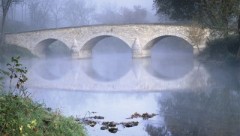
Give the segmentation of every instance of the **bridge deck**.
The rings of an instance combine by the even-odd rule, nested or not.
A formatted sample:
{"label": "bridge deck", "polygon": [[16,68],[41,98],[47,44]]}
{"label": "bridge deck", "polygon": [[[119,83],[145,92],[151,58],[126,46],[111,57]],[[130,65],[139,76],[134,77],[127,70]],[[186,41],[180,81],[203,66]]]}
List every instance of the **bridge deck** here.
{"label": "bridge deck", "polygon": [[161,26],[184,26],[188,27],[192,25],[192,23],[190,22],[179,23],[173,22],[170,23],[154,23],[146,24],[148,23],[144,24],[140,23],[134,24],[102,24],[86,25],[79,26],[65,27],[54,28],[44,29],[36,29],[28,31],[24,31],[13,33],[5,33],[8,34],[15,34],[24,33],[42,31],[56,30],[63,29],[72,29],[77,28],[92,27],[97,27],[112,26],[145,26],[143,25],[152,26],[150,25],[154,26],[158,26],[156,25]]}

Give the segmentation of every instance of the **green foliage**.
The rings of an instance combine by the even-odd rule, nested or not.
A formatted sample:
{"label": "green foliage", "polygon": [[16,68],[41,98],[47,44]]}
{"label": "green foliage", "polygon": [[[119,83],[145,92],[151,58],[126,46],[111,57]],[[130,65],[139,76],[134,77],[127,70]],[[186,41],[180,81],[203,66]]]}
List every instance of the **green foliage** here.
{"label": "green foliage", "polygon": [[197,21],[204,26],[221,32],[227,37],[228,33],[233,31],[237,32],[237,27],[235,27],[238,22],[237,23],[237,18],[239,18],[240,10],[239,11],[240,1],[238,0],[154,0],[154,6],[157,11],[157,14],[162,13],[168,14],[170,18],[176,20],[193,20]]}
{"label": "green foliage", "polygon": [[171,19],[178,20],[189,20],[193,19],[197,12],[197,11],[201,10],[199,4],[202,1],[200,0],[154,0],[154,7],[157,11],[157,14],[163,13],[170,16]]}
{"label": "green foliage", "polygon": [[67,135],[76,136],[82,136],[86,135],[82,126],[75,121],[74,118],[70,117],[68,118],[61,116],[59,112],[52,112],[43,107],[43,105],[33,102],[29,97],[25,88],[24,89],[24,84],[27,80],[26,74],[27,72],[27,68],[22,66],[23,65],[19,62],[20,57],[11,57],[11,63],[7,63],[7,70],[0,70],[0,82],[9,80],[10,90],[3,93],[4,87],[0,88],[1,89],[0,98],[0,135],[9,136],[15,135],[22,136],[41,136],[45,135],[54,136],[63,136]]}
{"label": "green foliage", "polygon": [[236,31],[237,28],[232,26],[232,24],[237,24],[237,22],[236,18],[238,18],[239,12],[240,1],[238,0],[202,0],[200,4],[201,4],[202,9],[198,14],[198,21],[204,25],[212,29],[219,30],[223,32],[224,36],[227,36],[229,31]]}
{"label": "green foliage", "polygon": [[82,126],[76,122],[74,120],[72,117],[67,118],[62,116],[57,112],[51,112],[46,110],[43,106],[33,102],[32,100],[26,97],[27,98],[25,98],[15,95],[7,94],[9,95],[1,95],[0,98],[0,135],[8,135],[31,136],[41,136],[45,135],[50,136],[56,135],[57,136],[65,136],[69,135],[74,136],[84,136],[85,134]]}
{"label": "green foliage", "polygon": [[[1,93],[2,91],[3,93],[3,82],[4,78],[0,73],[0,95]],[[0,70],[1,72],[1,68]]]}
{"label": "green foliage", "polygon": [[238,36],[228,36],[230,37],[222,38],[214,40],[208,42],[207,45],[206,49],[201,52],[200,57],[207,57],[206,59],[221,61],[226,61],[224,62],[231,61],[236,61],[238,56],[238,52],[240,45],[240,41]]}
{"label": "green foliage", "polygon": [[[0,74],[1,74],[7,78],[9,78],[9,91],[7,93],[17,94],[21,96],[26,96],[27,94],[24,87],[24,84],[27,80],[28,79],[26,75],[27,73],[27,68],[22,66],[22,65],[19,61],[20,57],[19,56],[17,57],[12,57],[11,59],[11,63],[7,63],[7,70],[0,70]],[[17,85],[14,85],[15,84]]]}

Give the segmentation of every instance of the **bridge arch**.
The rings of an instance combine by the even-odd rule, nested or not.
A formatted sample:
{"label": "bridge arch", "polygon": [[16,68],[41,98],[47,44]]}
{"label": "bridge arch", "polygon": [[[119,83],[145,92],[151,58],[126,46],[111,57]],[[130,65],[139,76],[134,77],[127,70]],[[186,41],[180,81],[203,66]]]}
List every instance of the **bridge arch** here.
{"label": "bridge arch", "polygon": [[151,57],[151,63],[149,66],[148,71],[154,76],[167,80],[175,80],[183,77],[193,70],[193,65],[194,59],[193,61],[194,56],[193,47],[190,42],[183,38],[178,36],[172,35],[165,35],[163,36],[157,37],[148,42],[144,49],[148,50],[149,54]]}
{"label": "bridge arch", "polygon": [[194,49],[193,46],[194,45],[190,39],[186,36],[177,34],[168,34],[166,35],[156,35],[152,37],[147,40],[141,45],[143,45],[142,48],[142,56],[147,57],[151,57],[151,49],[154,45],[160,41],[165,38],[172,37],[174,37],[182,40],[186,42],[190,45],[191,45],[191,48]]}
{"label": "bridge arch", "polygon": [[193,44],[191,40],[189,38],[175,35],[159,35],[161,36],[156,36],[150,39],[147,43],[143,48],[143,50],[150,50],[156,43],[165,38],[172,37],[178,38],[184,41],[185,41],[190,45],[192,45],[191,47],[193,48]]}
{"label": "bridge arch", "polygon": [[[63,48],[61,51],[57,50],[56,52],[61,53],[59,54],[64,53],[66,53],[69,57],[71,54],[70,49],[67,44],[60,40],[55,38],[46,38],[48,39],[44,39],[37,43],[33,50],[34,54],[39,57],[42,58],[46,57],[53,54],[50,53],[53,53],[50,48],[52,47],[49,47],[53,44],[56,44],[54,45],[56,49],[56,46],[58,46],[58,49]],[[54,50],[53,48],[52,50]]]}
{"label": "bridge arch", "polygon": [[[36,43],[45,44],[45,42],[40,42],[46,39],[59,39],[69,47],[72,51],[72,58],[79,59],[88,57],[87,54],[91,55],[91,51],[89,51],[93,46],[96,42],[109,36],[115,37],[120,39],[126,43],[129,47],[133,49],[132,56],[133,54],[133,58],[149,57],[149,49],[153,43],[160,39],[158,38],[166,35],[179,37],[183,39],[192,45],[197,41],[189,37],[189,31],[192,27],[190,24],[189,26],[174,24],[126,24],[124,25],[100,25],[92,26],[76,27],[72,27],[57,29],[50,29],[33,31],[25,32],[10,34],[6,34],[5,39],[6,43],[20,46],[29,50],[34,54],[41,57],[41,53],[35,52]],[[201,37],[198,45],[198,49],[194,45],[194,50],[195,56],[202,50],[206,47],[206,42],[208,38],[215,38],[210,36],[209,30],[207,28]],[[43,50],[42,48],[38,50]],[[51,43],[51,40],[48,41]]]}
{"label": "bridge arch", "polygon": [[92,36],[89,38],[85,40],[84,41],[82,44],[81,48],[80,49],[80,58],[87,58],[91,57],[92,53],[92,50],[95,45],[102,40],[106,38],[112,37],[117,39],[121,41],[131,48],[132,48],[131,43],[129,40],[126,40],[128,39],[121,36],[113,34],[98,34],[93,36]]}

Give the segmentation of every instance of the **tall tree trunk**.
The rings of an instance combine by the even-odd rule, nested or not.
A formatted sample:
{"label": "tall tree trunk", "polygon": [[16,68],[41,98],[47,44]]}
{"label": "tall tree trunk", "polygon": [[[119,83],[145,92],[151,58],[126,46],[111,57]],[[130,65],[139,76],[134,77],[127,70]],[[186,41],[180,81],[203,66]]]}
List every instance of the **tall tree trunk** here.
{"label": "tall tree trunk", "polygon": [[4,49],[3,45],[4,47],[5,33],[4,29],[6,17],[10,6],[11,6],[12,0],[1,0],[1,4],[2,16],[1,24],[0,37],[0,60],[3,56],[1,55],[4,54]]}
{"label": "tall tree trunk", "polygon": [[6,17],[8,12],[13,0],[2,0],[1,2],[2,6],[1,4],[2,8],[1,6],[2,10],[2,15],[1,30],[1,38],[0,36],[1,40],[0,38],[1,42],[1,47],[4,41],[4,33],[5,33],[4,29]]}
{"label": "tall tree trunk", "polygon": [[238,17],[238,32],[240,38],[240,14]]}
{"label": "tall tree trunk", "polygon": [[5,17],[3,12],[3,14],[1,22],[0,38],[0,61],[3,61],[4,60],[3,55],[5,51],[3,45],[4,47],[4,24],[6,15]]}
{"label": "tall tree trunk", "polygon": [[[238,17],[238,42],[240,43],[240,14]],[[240,45],[239,45],[238,50],[237,57],[239,60],[240,56]]]}
{"label": "tall tree trunk", "polygon": [[8,14],[4,13],[3,14],[1,25],[1,38],[0,36],[1,40],[0,38],[1,42],[1,46],[3,46],[4,40],[5,31],[5,27],[6,15]]}

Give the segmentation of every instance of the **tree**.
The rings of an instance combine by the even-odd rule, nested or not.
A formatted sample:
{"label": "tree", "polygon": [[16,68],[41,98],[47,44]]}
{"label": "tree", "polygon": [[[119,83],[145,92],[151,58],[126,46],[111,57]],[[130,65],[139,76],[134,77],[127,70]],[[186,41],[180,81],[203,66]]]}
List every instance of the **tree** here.
{"label": "tree", "polygon": [[118,24],[122,22],[122,18],[121,20],[122,17],[120,13],[113,8],[113,6],[107,6],[109,7],[105,7],[103,12],[101,13],[96,14],[95,17],[94,17],[97,22],[97,23],[104,24]]}
{"label": "tree", "polygon": [[57,28],[61,19],[62,19],[63,15],[62,13],[64,12],[62,12],[63,8],[62,3],[58,2],[60,1],[54,0],[53,0],[51,4],[51,9],[50,10],[52,14],[55,26]]}
{"label": "tree", "polygon": [[1,4],[0,2],[2,15],[1,24],[1,42],[3,39],[2,38],[4,31],[4,27],[7,14],[11,5],[13,1],[14,0],[1,0]]}
{"label": "tree", "polygon": [[95,9],[84,0],[70,0],[66,1],[64,9],[64,15],[66,19],[70,24],[71,25],[75,26],[84,25],[90,24],[92,20],[91,19],[91,18],[93,14]]}
{"label": "tree", "polygon": [[238,17],[238,33],[240,36],[240,14]]}
{"label": "tree", "polygon": [[24,22],[24,18],[26,14],[25,9],[27,8],[25,8],[27,4],[25,2],[21,2],[20,6],[21,4],[21,18],[22,22]]}
{"label": "tree", "polygon": [[45,28],[47,27],[47,24],[49,24],[50,16],[49,18],[50,5],[50,1],[46,0],[42,0],[40,1],[30,1],[28,4],[30,20],[31,25],[34,29]]}
{"label": "tree", "polygon": [[192,23],[192,24],[187,31],[187,37],[191,40],[193,45],[191,45],[197,47],[197,48],[200,53],[200,49],[199,46],[204,39],[205,39],[206,31],[202,28],[201,27],[198,23]]}
{"label": "tree", "polygon": [[164,13],[164,14],[169,15],[170,18],[176,20],[189,20],[193,19],[197,11],[201,10],[199,5],[201,2],[201,0],[154,0],[154,7],[156,10],[157,14]]}
{"label": "tree", "polygon": [[134,23],[146,23],[147,21],[146,16],[147,18],[147,10],[138,5],[136,6],[134,6],[133,9],[130,9],[126,7],[122,7],[120,10],[116,10],[110,7],[105,8],[105,11],[103,13],[99,14],[95,15],[97,16],[95,17],[98,22],[106,24],[117,24]]}
{"label": "tree", "polygon": [[1,55],[3,51],[4,52],[3,46],[4,40],[4,32],[5,34],[4,29],[5,23],[7,15],[8,12],[11,5],[14,1],[19,1],[17,0],[1,0],[0,2],[1,14],[2,14],[0,30],[1,33],[0,38],[0,53]]}
{"label": "tree", "polygon": [[4,32],[4,27],[7,15],[8,12],[10,7],[12,4],[12,3],[16,2],[15,3],[23,2],[23,0],[1,0],[0,3],[0,5],[1,11],[0,11],[2,15],[1,22],[1,31],[0,29],[1,33],[1,41],[4,39],[2,39]]}
{"label": "tree", "polygon": [[123,22],[130,23],[146,23],[146,19],[147,13],[146,9],[143,8],[139,5],[136,6],[135,7],[134,5],[133,10],[129,9],[125,7],[121,9],[122,19],[123,17]]}
{"label": "tree", "polygon": [[[202,24],[203,26],[208,27],[212,29],[219,30],[223,32],[225,36],[227,35],[228,31],[232,31],[233,29],[231,25],[232,24],[238,23],[236,18],[240,18],[239,14],[240,14],[239,10],[240,2],[239,0],[154,0],[154,6],[157,11],[158,14],[163,13],[169,15],[171,19],[180,20],[195,20]],[[233,28],[236,30],[236,27]]]}
{"label": "tree", "polygon": [[233,27],[232,29],[231,25],[234,21],[238,21],[235,19],[233,19],[238,17],[238,6],[240,5],[240,1],[238,0],[202,0],[201,3],[202,9],[199,13],[199,22],[200,22],[204,25],[209,27],[213,29],[219,30],[224,32],[225,36],[226,36],[229,30],[232,31]]}

